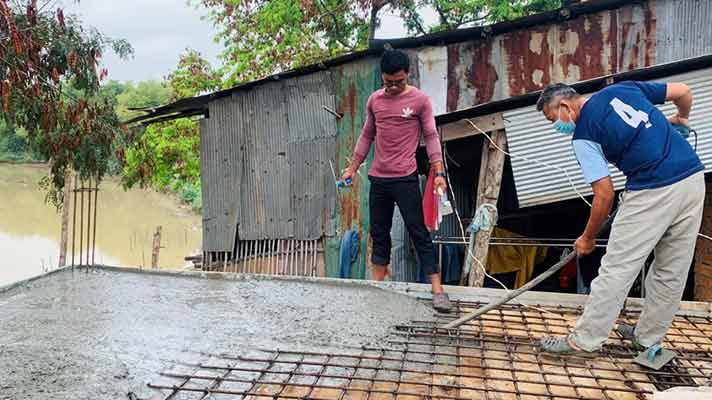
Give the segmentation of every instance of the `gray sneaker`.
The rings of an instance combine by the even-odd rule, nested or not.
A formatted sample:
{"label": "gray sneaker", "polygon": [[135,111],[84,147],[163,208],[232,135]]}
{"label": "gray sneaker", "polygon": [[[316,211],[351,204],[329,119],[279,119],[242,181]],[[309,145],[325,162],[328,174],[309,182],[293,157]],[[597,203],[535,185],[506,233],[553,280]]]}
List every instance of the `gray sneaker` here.
{"label": "gray sneaker", "polygon": [[582,349],[574,348],[570,343],[568,336],[548,336],[541,339],[539,346],[540,351],[552,355],[560,356],[561,355],[570,355],[582,357],[596,357],[599,352],[589,352]]}
{"label": "gray sneaker", "polygon": [[645,350],[645,346],[644,346],[638,342],[635,336],[635,330],[636,326],[624,323],[619,323],[615,330],[623,339],[631,342],[634,349],[640,351]]}
{"label": "gray sneaker", "polygon": [[432,297],[433,308],[438,312],[447,313],[452,312],[453,306],[447,294],[443,292],[443,293],[434,294]]}

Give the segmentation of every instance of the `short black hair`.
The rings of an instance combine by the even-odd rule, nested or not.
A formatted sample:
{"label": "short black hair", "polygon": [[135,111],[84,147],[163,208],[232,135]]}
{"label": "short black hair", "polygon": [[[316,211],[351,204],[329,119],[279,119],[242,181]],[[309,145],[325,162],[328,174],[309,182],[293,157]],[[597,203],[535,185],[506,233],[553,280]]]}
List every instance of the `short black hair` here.
{"label": "short black hair", "polygon": [[408,55],[401,51],[397,50],[386,50],[383,54],[381,61],[381,72],[387,74],[394,74],[402,70],[408,73],[409,71],[410,61]]}
{"label": "short black hair", "polygon": [[544,89],[539,98],[536,104],[537,111],[542,111],[544,107],[550,104],[557,99],[568,99],[575,98],[580,96],[573,88],[563,83],[557,83],[548,86]]}

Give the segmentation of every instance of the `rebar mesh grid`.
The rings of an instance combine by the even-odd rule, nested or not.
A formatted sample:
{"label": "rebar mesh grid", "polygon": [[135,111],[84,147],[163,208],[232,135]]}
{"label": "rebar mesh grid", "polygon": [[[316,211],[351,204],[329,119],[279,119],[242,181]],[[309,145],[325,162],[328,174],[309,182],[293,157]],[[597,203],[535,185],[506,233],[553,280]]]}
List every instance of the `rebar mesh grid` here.
{"label": "rebar mesh grid", "polygon": [[[439,399],[448,400],[481,399],[489,400],[598,399],[622,400],[652,399],[654,392],[676,386],[691,386],[709,384],[712,377],[712,322],[709,318],[677,317],[666,341],[666,346],[676,351],[679,356],[661,371],[652,371],[631,363],[635,353],[615,334],[597,358],[566,357],[554,358],[537,352],[536,345],[540,337],[549,334],[565,334],[571,329],[581,309],[562,307],[532,309],[519,306],[505,306],[467,324],[457,330],[438,329],[442,324],[478,307],[479,303],[457,302],[457,313],[438,316],[435,321],[418,321],[397,327],[385,346],[333,352],[315,352],[276,350],[261,350],[238,356],[202,354],[208,361],[181,364],[161,374],[163,382],[148,384],[166,399],[233,399],[392,400]],[[627,310],[620,317],[634,323],[636,313]]]}

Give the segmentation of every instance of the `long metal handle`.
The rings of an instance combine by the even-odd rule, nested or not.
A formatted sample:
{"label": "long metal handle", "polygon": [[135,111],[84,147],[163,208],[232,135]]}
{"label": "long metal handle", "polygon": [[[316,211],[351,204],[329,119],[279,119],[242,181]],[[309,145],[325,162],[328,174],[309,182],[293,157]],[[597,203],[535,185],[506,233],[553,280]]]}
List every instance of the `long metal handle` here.
{"label": "long metal handle", "polygon": [[[443,326],[444,329],[454,329],[490,311],[499,307],[533,288],[560,270],[576,257],[576,253],[572,252],[543,273],[516,290],[510,291],[502,298],[472,312]],[[617,211],[616,209],[609,217],[599,230],[599,234],[606,229],[611,223]]]}
{"label": "long metal handle", "polygon": [[537,277],[518,289],[508,292],[506,296],[456,320],[452,321],[442,327],[446,329],[454,329],[465,323],[504,304],[536,286],[543,281],[548,278],[561,269],[576,257],[576,252],[571,252],[556,264]]}

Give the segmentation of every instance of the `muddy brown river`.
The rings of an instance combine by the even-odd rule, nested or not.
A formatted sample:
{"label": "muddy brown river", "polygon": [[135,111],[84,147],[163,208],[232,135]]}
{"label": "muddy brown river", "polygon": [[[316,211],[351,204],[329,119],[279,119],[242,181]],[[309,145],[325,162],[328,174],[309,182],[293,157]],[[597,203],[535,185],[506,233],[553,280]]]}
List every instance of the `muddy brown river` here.
{"label": "muddy brown river", "polygon": [[[95,257],[96,263],[119,266],[151,266],[153,234],[158,226],[162,227],[161,247],[159,257],[159,267],[165,269],[177,269],[186,266],[184,257],[199,252],[201,245],[201,216],[182,206],[174,197],[154,191],[135,189],[124,191],[115,179],[107,179],[100,186],[98,201]],[[37,182],[47,173],[44,165],[22,165],[0,164],[0,287],[57,268],[58,264],[61,216],[53,206],[44,202],[44,195]],[[78,248],[75,252],[75,263],[79,262]],[[71,262],[71,241],[67,258]]]}

